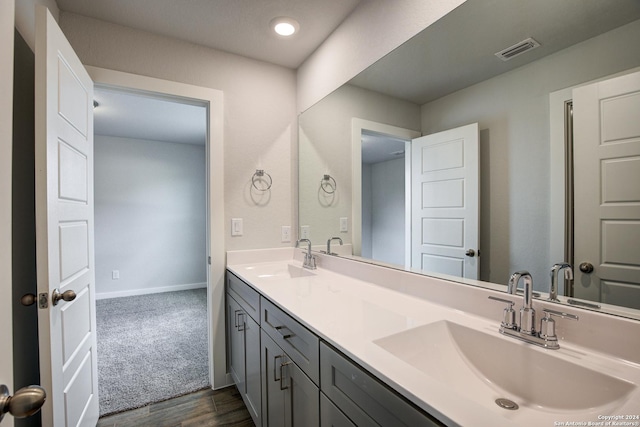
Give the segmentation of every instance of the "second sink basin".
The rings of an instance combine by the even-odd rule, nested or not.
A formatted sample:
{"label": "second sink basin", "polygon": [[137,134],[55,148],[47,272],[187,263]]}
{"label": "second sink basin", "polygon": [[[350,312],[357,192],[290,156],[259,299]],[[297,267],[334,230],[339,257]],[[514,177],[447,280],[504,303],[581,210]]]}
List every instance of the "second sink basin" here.
{"label": "second sink basin", "polygon": [[275,278],[288,279],[302,277],[314,276],[315,274],[309,270],[295,265],[282,263],[275,263],[271,264],[267,264],[251,266],[246,268],[250,273],[262,279]]}
{"label": "second sink basin", "polygon": [[496,398],[507,398],[517,403],[520,407],[545,412],[587,412],[623,401],[636,388],[634,384],[579,365],[579,359],[574,363],[552,355],[550,350],[537,349],[528,344],[495,335],[444,320],[415,328],[376,340],[374,343],[436,380],[454,388],[471,399],[491,406]]}

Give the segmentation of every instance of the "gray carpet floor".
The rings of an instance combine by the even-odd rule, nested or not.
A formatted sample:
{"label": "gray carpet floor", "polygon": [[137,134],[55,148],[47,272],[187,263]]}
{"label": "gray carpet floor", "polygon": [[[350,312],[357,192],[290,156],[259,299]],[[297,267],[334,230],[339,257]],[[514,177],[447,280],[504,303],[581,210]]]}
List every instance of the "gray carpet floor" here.
{"label": "gray carpet floor", "polygon": [[98,356],[99,403],[101,416],[141,407],[208,387],[207,311],[206,289],[192,290],[99,300],[96,301]]}

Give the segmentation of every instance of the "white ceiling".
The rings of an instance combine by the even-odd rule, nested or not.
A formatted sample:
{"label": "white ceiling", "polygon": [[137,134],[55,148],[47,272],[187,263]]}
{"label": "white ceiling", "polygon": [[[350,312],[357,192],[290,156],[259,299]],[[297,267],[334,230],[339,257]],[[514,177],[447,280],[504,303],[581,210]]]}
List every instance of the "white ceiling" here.
{"label": "white ceiling", "polygon": [[[60,11],[78,14],[121,25],[131,27],[295,69],[321,44],[358,4],[360,0],[137,0],[57,0]],[[206,128],[206,110],[202,107],[183,104],[169,100],[96,88],[95,99],[100,105],[94,111],[95,134],[119,137],[179,143],[204,144]],[[290,38],[282,38],[271,31],[270,24],[272,18],[286,16],[296,19],[300,25],[300,31]]]}
{"label": "white ceiling", "polygon": [[204,145],[206,140],[207,109],[203,106],[193,105],[175,100],[150,96],[145,94],[130,93],[95,87],[94,99],[99,105],[94,108],[94,134],[125,138],[150,140],[155,141]]}
{"label": "white ceiling", "polygon": [[[359,0],[159,0],[56,0],[61,11],[74,13],[125,26],[131,27],[260,60],[295,69],[330,35],[358,4]],[[286,16],[296,19],[300,25],[299,33],[287,39],[278,36],[270,30],[270,20],[280,16]]]}
{"label": "white ceiling", "polygon": [[[640,0],[468,0],[459,7],[352,79],[351,84],[423,105],[428,102],[508,71],[633,21],[640,19]],[[529,37],[533,38],[542,45],[505,63],[493,54]]]}
{"label": "white ceiling", "polygon": [[373,164],[381,162],[400,158],[404,158],[405,140],[399,138],[373,132],[363,131],[361,139],[362,149],[362,164]]}

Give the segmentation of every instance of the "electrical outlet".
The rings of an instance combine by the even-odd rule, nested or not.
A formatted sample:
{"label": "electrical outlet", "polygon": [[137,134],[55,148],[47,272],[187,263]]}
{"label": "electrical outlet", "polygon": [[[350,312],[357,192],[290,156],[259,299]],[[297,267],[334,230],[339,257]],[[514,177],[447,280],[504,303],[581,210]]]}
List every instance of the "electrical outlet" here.
{"label": "electrical outlet", "polygon": [[348,218],[346,217],[341,217],[340,220],[340,232],[348,232]]}
{"label": "electrical outlet", "polygon": [[309,225],[305,225],[300,227],[301,232],[300,234],[300,238],[303,239],[310,239],[310,227]]}
{"label": "electrical outlet", "polygon": [[291,242],[291,226],[282,226],[281,229],[281,241],[284,242]]}
{"label": "electrical outlet", "polygon": [[242,236],[243,234],[243,219],[241,218],[232,218],[231,223],[231,235],[234,236]]}
{"label": "electrical outlet", "polygon": [[119,270],[112,270],[112,280],[117,280],[121,277],[120,276]]}

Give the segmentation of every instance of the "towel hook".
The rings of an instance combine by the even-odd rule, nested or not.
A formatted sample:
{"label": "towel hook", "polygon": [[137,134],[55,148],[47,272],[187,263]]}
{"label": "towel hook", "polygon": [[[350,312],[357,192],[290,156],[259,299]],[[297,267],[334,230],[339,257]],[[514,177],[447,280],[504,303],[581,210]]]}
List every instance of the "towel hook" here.
{"label": "towel hook", "polygon": [[337,186],[335,179],[328,174],[325,174],[322,179],[320,184],[320,188],[327,194],[332,194],[336,192]]}
{"label": "towel hook", "polygon": [[[253,174],[252,179],[252,185],[256,190],[261,191],[266,191],[270,189],[272,185],[273,181],[271,176],[262,169],[257,169],[255,173]],[[260,181],[266,182],[266,186],[259,187],[256,183]]]}

